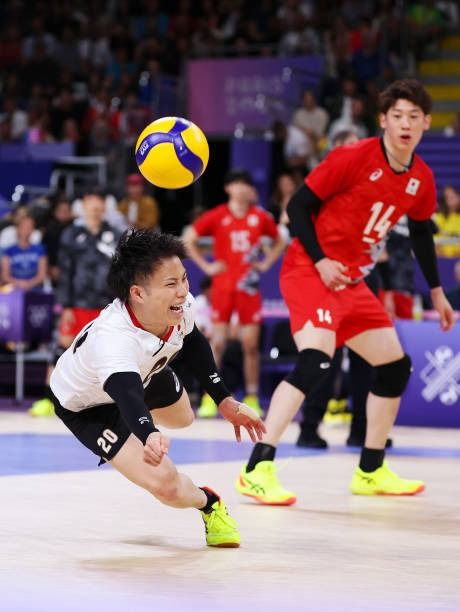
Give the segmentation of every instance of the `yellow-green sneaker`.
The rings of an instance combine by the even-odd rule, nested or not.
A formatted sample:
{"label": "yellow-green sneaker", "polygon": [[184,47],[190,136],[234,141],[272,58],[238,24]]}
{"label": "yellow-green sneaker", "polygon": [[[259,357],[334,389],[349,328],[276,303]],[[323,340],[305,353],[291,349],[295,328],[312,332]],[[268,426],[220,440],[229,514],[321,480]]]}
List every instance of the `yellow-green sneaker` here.
{"label": "yellow-green sneaker", "polygon": [[220,499],[212,505],[212,512],[207,513],[200,511],[205,525],[206,535],[206,542],[208,546],[228,548],[240,547],[240,536],[236,522],[231,518],[223,501]]}
{"label": "yellow-green sneaker", "polygon": [[33,403],[28,411],[31,416],[38,417],[50,417],[55,415],[54,405],[50,399],[44,398],[45,399],[38,400]]}
{"label": "yellow-green sneaker", "polygon": [[296,501],[296,497],[294,493],[283,488],[276,473],[276,468],[273,461],[260,461],[252,471],[246,473],[246,468],[243,468],[235,484],[237,491],[246,496],[251,497],[262,504],[269,505],[293,505]]}
{"label": "yellow-green sneaker", "polygon": [[339,400],[332,398],[328,402],[326,411],[323,418],[324,422],[331,425],[337,425],[350,423],[352,418],[352,414],[348,410],[348,405],[346,399],[339,399]]}
{"label": "yellow-green sneaker", "polygon": [[350,485],[351,492],[356,495],[374,495],[405,496],[414,495],[421,492],[426,488],[423,481],[402,479],[389,468],[385,460],[383,466],[372,472],[364,472],[358,466],[354,473]]}
{"label": "yellow-green sneaker", "polygon": [[263,415],[263,411],[260,405],[257,395],[251,394],[249,394],[244,397],[243,402],[244,403],[256,412],[257,416],[262,417]]}
{"label": "yellow-green sneaker", "polygon": [[201,404],[197,410],[197,416],[201,418],[213,418],[218,415],[218,411],[216,403],[213,400],[208,394],[204,394],[202,398]]}

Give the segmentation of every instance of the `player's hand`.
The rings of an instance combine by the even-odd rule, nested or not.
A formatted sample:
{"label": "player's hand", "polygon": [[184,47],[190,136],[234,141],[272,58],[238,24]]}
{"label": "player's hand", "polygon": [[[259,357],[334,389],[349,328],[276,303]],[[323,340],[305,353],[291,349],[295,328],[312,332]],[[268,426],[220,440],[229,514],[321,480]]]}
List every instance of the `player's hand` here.
{"label": "player's hand", "polygon": [[440,317],[440,325],[442,330],[447,331],[451,329],[455,321],[454,311],[447,299],[442,288],[438,287],[431,290],[431,297],[434,309],[437,311]]}
{"label": "player's hand", "polygon": [[205,271],[206,275],[211,277],[217,274],[224,272],[226,269],[225,261],[217,260],[216,261],[210,262],[207,263]]}
{"label": "player's hand", "polygon": [[158,466],[161,462],[164,455],[168,453],[170,444],[170,440],[160,432],[153,432],[148,437],[144,446],[143,459],[145,463],[155,466]]}
{"label": "player's hand", "polygon": [[345,273],[349,270],[345,265],[338,261],[332,260],[326,257],[316,263],[315,266],[319,274],[322,281],[329,289],[338,291],[344,288],[348,284],[353,280]]}
{"label": "player's hand", "polygon": [[219,404],[218,409],[221,415],[234,426],[235,434],[237,442],[241,442],[241,433],[240,428],[243,427],[247,430],[252,441],[257,443],[257,440],[261,440],[263,435],[266,431],[265,426],[262,421],[250,407],[237,401],[231,397],[227,397]]}

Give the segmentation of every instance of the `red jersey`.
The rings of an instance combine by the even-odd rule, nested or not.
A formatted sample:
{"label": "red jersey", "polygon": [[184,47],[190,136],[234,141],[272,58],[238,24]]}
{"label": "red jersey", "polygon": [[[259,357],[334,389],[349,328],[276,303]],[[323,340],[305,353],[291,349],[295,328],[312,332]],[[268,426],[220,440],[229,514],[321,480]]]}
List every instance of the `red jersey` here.
{"label": "red jersey", "polygon": [[[415,154],[411,168],[407,172],[397,173],[392,170],[386,159],[380,139],[375,137],[333,150],[305,179],[305,184],[323,201],[318,213],[313,219],[318,241],[326,257],[339,261],[349,268],[348,275],[355,279],[365,276],[375,264],[384,245],[383,238],[402,216],[406,214],[413,220],[429,220],[436,209],[436,190],[433,174],[429,167]],[[288,249],[284,260],[284,265],[312,265],[311,260],[296,237]]]}
{"label": "red jersey", "polygon": [[212,236],[214,240],[213,253],[214,258],[225,262],[227,268],[224,272],[213,277],[213,284],[226,289],[233,289],[252,267],[252,263],[257,257],[260,246],[260,237],[267,236],[275,240],[278,236],[278,228],[271,214],[257,206],[251,205],[243,217],[236,217],[230,210],[228,204],[222,204],[203,214],[193,223],[193,227],[199,236]]}

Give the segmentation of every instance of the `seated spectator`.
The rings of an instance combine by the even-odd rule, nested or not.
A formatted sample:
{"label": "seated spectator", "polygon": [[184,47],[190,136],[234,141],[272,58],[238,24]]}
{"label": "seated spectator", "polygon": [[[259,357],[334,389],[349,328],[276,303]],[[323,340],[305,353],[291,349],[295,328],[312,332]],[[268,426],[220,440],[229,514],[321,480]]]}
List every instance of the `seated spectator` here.
{"label": "seated spectator", "polygon": [[5,97],[3,103],[3,108],[0,114],[0,123],[8,122],[9,126],[9,141],[20,141],[23,137],[27,129],[28,122],[27,113],[19,108],[18,107],[16,98],[11,97]]}
{"label": "seated spectator", "polygon": [[438,228],[438,232],[435,237],[435,241],[437,244],[437,252],[439,256],[448,257],[460,257],[460,195],[457,189],[452,186],[448,185],[443,188],[439,204],[439,212],[435,213],[433,219]]}
{"label": "seated spectator", "polygon": [[159,228],[159,221],[160,217],[158,204],[156,200],[145,193],[145,182],[143,178],[140,174],[129,174],[126,180],[126,195],[119,203],[119,210],[123,215],[128,225],[138,228]]}
{"label": "seated spectator", "polygon": [[298,188],[292,173],[285,171],[277,177],[274,191],[272,197],[270,211],[278,224],[288,225],[289,221],[286,211],[287,205],[293,195]]}
{"label": "seated spectator", "polygon": [[58,256],[60,245],[60,238],[63,231],[73,220],[72,209],[70,201],[64,197],[58,198],[52,210],[52,217],[45,230],[43,237],[43,244],[46,250],[48,256],[49,272],[51,280],[54,285],[57,283],[59,276]]}
{"label": "seated spectator", "polygon": [[1,263],[2,279],[4,283],[11,285],[15,288],[27,291],[37,288],[41,288],[47,274],[47,259],[44,247],[41,243],[34,244],[30,241],[35,227],[35,223],[33,218],[29,213],[17,220],[17,243],[5,249],[1,258]]}
{"label": "seated spectator", "polygon": [[460,136],[460,111],[456,113],[455,113],[452,119],[451,124],[445,127],[443,131],[445,136],[449,137]]}
{"label": "seated spectator", "polygon": [[328,137],[330,143],[332,144],[337,133],[343,131],[348,131],[350,130],[355,132],[359,139],[367,137],[369,134],[368,129],[364,122],[364,104],[362,98],[356,97],[352,99],[350,112],[350,116],[343,116],[333,121],[329,128]]}
{"label": "seated spectator", "polygon": [[317,151],[320,147],[321,140],[325,135],[327,125],[329,121],[329,116],[326,110],[317,105],[315,94],[310,90],[305,90],[303,94],[301,107],[295,110],[291,120],[291,124],[300,129],[307,137],[310,141],[313,150]]}
{"label": "seated spectator", "polygon": [[[0,233],[0,251],[4,251],[11,246],[15,245],[18,240],[17,227],[21,219],[29,214],[27,205],[18,205],[11,214],[9,219],[6,220],[6,223]],[[29,241],[33,244],[37,244],[41,242],[42,238],[42,234],[38,229],[34,229]]]}
{"label": "seated spectator", "polygon": [[455,310],[460,311],[460,260],[458,260],[455,265],[454,270],[456,284],[455,288],[449,291],[445,293],[451,305]]}

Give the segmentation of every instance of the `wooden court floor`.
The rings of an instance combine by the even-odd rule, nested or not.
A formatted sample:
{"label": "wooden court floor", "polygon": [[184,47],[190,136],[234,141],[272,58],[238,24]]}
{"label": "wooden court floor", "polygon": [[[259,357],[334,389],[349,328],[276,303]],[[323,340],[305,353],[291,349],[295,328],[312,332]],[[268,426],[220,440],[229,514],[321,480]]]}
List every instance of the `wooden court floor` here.
{"label": "wooden court floor", "polygon": [[208,484],[220,492],[240,525],[243,541],[240,549],[207,549],[198,511],[168,509],[107,467],[96,468],[97,460],[75,442],[56,419],[34,420],[24,414],[0,411],[0,611],[66,612],[71,611],[247,611],[297,610],[320,611],[413,611],[460,610],[460,431],[398,428],[394,431],[395,450],[389,457],[392,468],[405,476],[425,479],[428,489],[416,498],[364,498],[351,496],[346,488],[358,456],[344,447],[345,428],[322,430],[331,445],[330,451],[305,452],[295,448],[296,425],[292,425],[280,450],[281,477],[285,485],[298,493],[298,504],[289,508],[262,507],[239,497],[232,485],[251,445],[233,445],[230,428],[222,421],[196,422],[189,429],[174,433],[170,456],[199,484]]}

